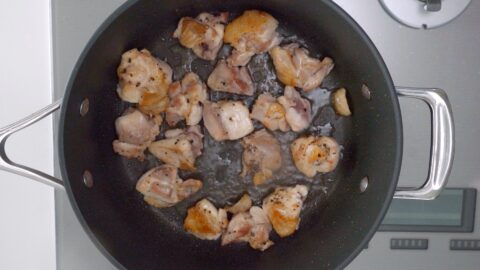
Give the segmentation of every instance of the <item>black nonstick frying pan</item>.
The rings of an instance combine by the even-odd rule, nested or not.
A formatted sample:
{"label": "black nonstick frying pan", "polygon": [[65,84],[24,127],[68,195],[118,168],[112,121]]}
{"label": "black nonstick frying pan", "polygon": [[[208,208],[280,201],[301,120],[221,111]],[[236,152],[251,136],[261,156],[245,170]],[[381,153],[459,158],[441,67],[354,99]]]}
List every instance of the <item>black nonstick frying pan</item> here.
{"label": "black nonstick frying pan", "polygon": [[[0,130],[1,148],[1,168],[65,190],[80,222],[91,239],[106,257],[118,268],[137,269],[333,269],[345,267],[363,248],[376,231],[393,197],[408,199],[434,199],[446,183],[453,159],[453,120],[450,106],[444,91],[436,89],[395,88],[383,60],[368,37],[352,19],[333,2],[325,0],[260,0],[146,0],[127,2],[110,16],[91,39],[77,63],[63,99],[24,119]],[[122,102],[115,93],[117,82],[116,70],[123,52],[132,48],[147,48],[155,55],[165,60],[173,67],[176,79],[181,78],[186,68],[191,68],[205,80],[214,65],[210,62],[189,58],[186,49],[180,47],[171,37],[179,19],[184,16],[195,16],[201,12],[229,11],[232,17],[248,9],[258,9],[271,13],[280,23],[280,32],[291,41],[300,41],[313,55],[333,57],[336,67],[321,87],[327,90],[308,96],[315,105],[313,127],[304,132],[334,136],[343,147],[343,157],[334,173],[319,175],[311,182],[292,170],[287,153],[285,166],[274,178],[272,183],[258,189],[239,177],[241,148],[238,142],[216,143],[207,134],[204,153],[197,163],[198,171],[190,175],[204,180],[204,189],[172,208],[156,209],[146,204],[135,188],[135,183],[144,172],[159,163],[152,157],[143,162],[128,160],[113,153],[111,144],[116,136],[113,122],[129,105]],[[272,236],[275,245],[263,252],[250,249],[247,245],[237,244],[223,247],[216,241],[202,241],[184,232],[182,225],[186,210],[201,198],[208,197],[218,208],[233,202],[244,192],[249,192],[257,204],[278,184],[291,185],[295,183],[307,184],[311,191],[306,201],[299,230],[293,235],[284,239]],[[429,178],[419,189],[395,191],[402,161],[402,122],[397,96],[414,97],[425,101],[432,110],[432,145]],[[58,149],[63,181],[10,161],[5,152],[5,144],[9,135],[36,122],[61,107]],[[257,94],[263,91],[281,92],[283,88],[278,82],[265,86],[264,81],[271,64],[268,56],[255,56],[249,67],[257,87]],[[347,87],[353,115],[348,118],[337,117],[328,102],[329,92],[338,87]],[[291,141],[297,134],[278,134],[284,142]],[[211,100],[226,98],[211,92]],[[241,99],[236,96],[228,96],[232,99]]]}

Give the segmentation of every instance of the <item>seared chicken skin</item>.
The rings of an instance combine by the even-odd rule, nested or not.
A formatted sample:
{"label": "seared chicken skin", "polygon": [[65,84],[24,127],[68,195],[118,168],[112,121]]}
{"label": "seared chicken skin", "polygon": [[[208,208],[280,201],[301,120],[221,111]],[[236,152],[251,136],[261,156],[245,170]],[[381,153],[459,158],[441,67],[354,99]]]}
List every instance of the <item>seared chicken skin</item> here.
{"label": "seared chicken skin", "polygon": [[248,10],[228,24],[225,30],[224,42],[230,44],[234,49],[231,56],[228,59],[229,64],[235,66],[245,66],[250,60],[253,55],[266,52],[280,43],[281,39],[276,30],[278,26],[278,21],[268,13],[256,10]]}
{"label": "seared chicken skin", "polygon": [[144,195],[144,200],[149,204],[155,207],[162,208],[169,207],[183,200],[199,190],[202,186],[202,182],[194,179],[189,179],[184,181],[177,176],[177,168],[169,165],[161,165],[146,172],[138,181],[136,187],[137,190]]}
{"label": "seared chicken skin", "polygon": [[334,138],[330,137],[320,137],[310,136],[296,139],[291,146],[292,157],[297,168],[308,177],[313,178],[317,172],[325,173],[333,171],[337,166],[340,156],[340,147]]}
{"label": "seared chicken skin", "polygon": [[[157,114],[165,110],[168,104],[167,90],[172,80],[172,69],[168,64],[152,56],[148,50],[144,49],[140,51],[137,49],[133,49],[126,52],[122,55],[121,62],[117,70],[119,81],[117,92],[121,99],[127,102],[134,103],[140,103],[140,109],[147,114]],[[141,109],[145,106],[145,110]]]}
{"label": "seared chicken skin", "polygon": [[203,118],[205,126],[213,138],[218,141],[239,139],[251,133],[254,129],[253,124],[249,116],[248,108],[240,101],[222,101],[215,103],[206,101],[204,107],[203,114]]}
{"label": "seared chicken skin", "polygon": [[222,245],[226,245],[235,242],[248,242],[252,248],[263,251],[273,245],[273,242],[269,239],[269,235],[272,229],[272,227],[268,218],[263,209],[257,206],[253,206],[247,211],[235,214],[229,223],[227,230],[222,237]]}
{"label": "seared chicken skin", "polygon": [[319,86],[333,68],[334,64],[332,58],[326,57],[321,61],[318,59],[310,57],[306,49],[300,48],[299,44],[293,43],[281,47],[279,46],[274,47],[270,52],[276,71],[277,76],[280,81],[286,85],[301,88],[305,91],[309,91]]}
{"label": "seared chicken skin", "polygon": [[224,25],[228,19],[228,12],[222,12],[217,16],[207,13],[200,13],[195,19],[190,17],[184,17],[179,21],[178,26],[174,33],[174,38],[178,38],[181,45],[192,50],[200,58],[207,60],[214,60],[217,56],[218,52],[222,46],[225,26]]}
{"label": "seared chicken skin", "polygon": [[300,213],[305,199],[306,199],[308,192],[308,188],[303,185],[297,185],[294,187],[277,187],[274,192],[265,198],[263,202],[263,208],[272,224],[274,229],[280,237],[286,237],[294,233],[298,228],[300,221]]}
{"label": "seared chicken skin", "polygon": [[280,145],[277,139],[264,129],[262,129],[244,138],[241,143],[244,149],[242,157],[243,169],[240,175],[244,177],[251,171],[254,171],[253,182],[256,186],[264,183],[269,179],[270,179],[275,171],[281,168],[282,163],[281,150]]}
{"label": "seared chicken skin", "polygon": [[252,119],[258,120],[260,122],[268,129],[272,131],[279,130],[285,132],[290,130],[289,126],[286,119],[286,111],[284,107],[279,103],[276,100],[270,93],[261,93],[258,97],[253,107],[250,115]]}
{"label": "seared chicken skin", "polygon": [[197,74],[191,72],[186,74],[183,79],[170,85],[168,92],[170,99],[170,103],[166,113],[166,121],[171,126],[175,126],[180,121],[184,119],[186,120],[186,124],[191,126],[196,125],[201,121],[202,115],[202,104],[208,99],[206,86],[200,79]]}
{"label": "seared chicken skin", "polygon": [[194,206],[188,209],[187,217],[184,221],[184,227],[186,231],[201,239],[206,240],[215,240],[219,238],[227,227],[228,225],[227,214],[224,209],[217,209],[211,202],[206,199],[202,199]]}
{"label": "seared chicken skin", "polygon": [[219,60],[215,68],[208,78],[207,84],[212,90],[231,93],[251,96],[254,92],[254,87],[252,79],[246,67],[237,67],[227,64],[225,60]]}
{"label": "seared chicken skin", "polygon": [[181,169],[195,171],[195,159],[201,155],[201,151],[203,148],[202,134],[199,126],[192,126],[185,130],[179,129],[170,130],[165,133],[165,139],[154,142],[148,147],[149,151],[156,157],[165,163]]}
{"label": "seared chicken skin", "polygon": [[309,101],[301,96],[293,87],[287,86],[284,92],[284,96],[278,97],[278,102],[284,107],[286,120],[290,127],[293,131],[298,132],[303,130],[309,126],[312,119],[311,105]]}
{"label": "seared chicken skin", "polygon": [[121,155],[130,158],[136,158],[140,160],[144,160],[144,151],[151,143],[160,132],[159,127],[162,121],[161,116],[150,117],[135,109],[129,107],[115,122],[115,126],[118,139],[113,141],[113,151]]}

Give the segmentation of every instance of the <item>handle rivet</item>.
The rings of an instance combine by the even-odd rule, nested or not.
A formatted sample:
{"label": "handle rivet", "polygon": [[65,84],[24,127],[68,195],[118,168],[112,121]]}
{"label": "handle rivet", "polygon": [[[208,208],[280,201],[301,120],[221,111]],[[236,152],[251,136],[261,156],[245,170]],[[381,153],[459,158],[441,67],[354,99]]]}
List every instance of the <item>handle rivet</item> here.
{"label": "handle rivet", "polygon": [[85,170],[83,174],[83,182],[86,187],[89,188],[93,187],[93,178],[91,173],[89,172],[91,171]]}
{"label": "handle rivet", "polygon": [[371,100],[371,94],[370,90],[367,85],[363,84],[362,84],[361,88],[361,92],[363,97],[368,100]]}
{"label": "handle rivet", "polygon": [[360,182],[359,188],[360,192],[361,193],[365,192],[368,186],[369,182],[368,177],[365,177],[361,179]]}
{"label": "handle rivet", "polygon": [[88,113],[89,109],[89,99],[87,98],[85,98],[82,102],[80,106],[80,115],[83,116],[84,116]]}

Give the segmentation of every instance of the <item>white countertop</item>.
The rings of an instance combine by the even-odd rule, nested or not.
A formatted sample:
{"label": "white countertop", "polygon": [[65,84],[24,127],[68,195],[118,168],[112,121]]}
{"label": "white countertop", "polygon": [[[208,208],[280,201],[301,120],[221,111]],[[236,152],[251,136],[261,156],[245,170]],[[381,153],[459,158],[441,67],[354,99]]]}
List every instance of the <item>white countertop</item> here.
{"label": "white countertop", "polygon": [[[2,61],[0,68],[0,112],[0,126],[4,126],[22,118],[52,102],[52,86],[50,0],[16,0],[3,5],[0,11],[0,31],[2,38],[0,45],[0,57]],[[23,177],[0,171],[0,269],[55,269],[55,222],[53,189]],[[51,118],[47,118],[41,122],[18,133],[10,138],[6,148],[12,161],[30,166],[48,173],[53,173],[53,139]]]}

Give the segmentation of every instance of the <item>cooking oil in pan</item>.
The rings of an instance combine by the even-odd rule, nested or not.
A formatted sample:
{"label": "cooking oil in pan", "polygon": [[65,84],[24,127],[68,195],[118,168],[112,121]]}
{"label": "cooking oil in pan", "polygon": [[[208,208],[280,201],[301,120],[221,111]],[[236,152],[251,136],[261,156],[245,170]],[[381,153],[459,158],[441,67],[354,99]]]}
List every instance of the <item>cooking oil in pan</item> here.
{"label": "cooking oil in pan", "polygon": [[[309,193],[302,214],[302,220],[306,221],[311,214],[321,210],[328,198],[332,194],[342,175],[335,171],[327,174],[317,174],[313,179],[309,179],[294,167],[290,152],[290,145],[297,137],[309,134],[321,136],[334,136],[342,145],[342,139],[348,132],[349,127],[343,127],[344,121],[339,121],[330,105],[330,93],[338,83],[334,68],[321,87],[308,93],[301,92],[303,96],[310,100],[314,116],[311,126],[305,131],[299,134],[292,132],[271,132],[279,140],[283,154],[282,166],[266,184],[254,186],[252,182],[252,174],[244,178],[239,175],[242,169],[242,154],[243,150],[239,140],[218,142],[213,139],[203,127],[204,139],[204,147],[202,155],[196,161],[197,172],[179,171],[181,179],[195,178],[203,181],[203,189],[173,207],[161,209],[151,208],[160,219],[169,223],[178,231],[182,231],[182,225],[187,209],[195,204],[200,198],[207,198],[220,208],[236,202],[245,193],[249,193],[255,205],[261,205],[262,199],[274,190],[276,186],[303,184],[309,186]],[[255,95],[251,97],[213,91],[209,90],[209,97],[211,101],[227,100],[242,100],[250,109],[260,93],[268,92],[277,97],[283,94],[284,86],[277,80],[272,60],[268,54],[264,53],[253,57],[248,65],[256,90]],[[196,72],[205,82],[215,66],[216,61],[207,61],[197,58],[192,51],[182,47],[172,37],[163,40],[151,49],[155,55],[165,55],[163,59],[171,65],[174,72],[174,80],[179,80],[188,72]],[[283,43],[296,42],[309,49],[312,56],[319,56],[306,41],[301,39],[284,29],[280,29],[280,33],[285,37]],[[145,171],[161,164],[155,157],[148,153],[145,163]],[[225,58],[231,53],[231,46],[225,45],[219,53],[218,59]],[[255,123],[256,131],[264,127],[260,123]],[[161,134],[158,139],[162,138],[163,131],[168,128],[163,124]],[[133,184],[140,175],[131,178]],[[137,198],[142,199],[140,193]]]}

